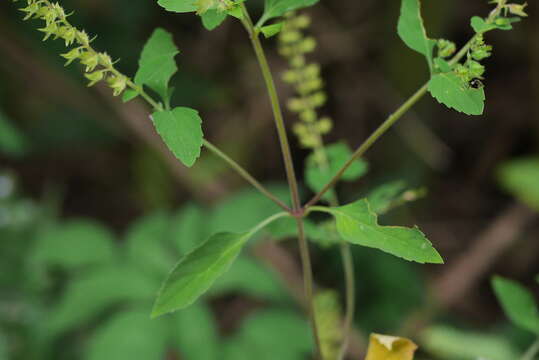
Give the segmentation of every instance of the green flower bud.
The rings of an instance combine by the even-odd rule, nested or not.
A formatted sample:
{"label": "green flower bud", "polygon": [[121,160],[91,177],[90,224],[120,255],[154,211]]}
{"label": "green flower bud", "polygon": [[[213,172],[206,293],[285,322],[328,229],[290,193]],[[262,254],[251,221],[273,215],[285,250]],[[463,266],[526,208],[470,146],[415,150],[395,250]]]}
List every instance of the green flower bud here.
{"label": "green flower bud", "polygon": [[84,65],[86,65],[86,70],[84,71],[88,72],[93,71],[99,64],[99,55],[93,52],[86,52],[80,55],[80,62]]}
{"label": "green flower bud", "polygon": [[437,44],[438,48],[438,55],[443,58],[446,58],[450,56],[455,53],[456,49],[456,45],[452,42],[444,39],[440,39]]}
{"label": "green flower bud", "polygon": [[306,28],[310,25],[311,21],[310,17],[306,15],[299,15],[301,16],[297,16],[293,21],[293,25],[298,28],[301,29]]}
{"label": "green flower bud", "polygon": [[527,17],[528,15],[524,10],[527,6],[529,4],[525,3],[521,5],[514,4],[510,4],[506,5],[506,7],[509,11],[511,14],[523,17]]}
{"label": "green flower bud", "polygon": [[469,70],[469,74],[471,78],[481,78],[485,71],[485,67],[477,61],[471,60],[467,62],[467,63]]}
{"label": "green flower bud", "polygon": [[113,75],[115,76],[110,76],[107,80],[107,81],[109,85],[113,90],[113,94],[114,96],[118,96],[122,94],[122,92],[126,89],[127,85],[127,79],[126,77],[122,75],[117,75],[119,76]]}
{"label": "green flower bud", "polygon": [[58,25],[55,23],[51,23],[46,26],[46,27],[38,29],[40,31],[45,33],[45,38],[44,36],[43,41],[45,41],[50,38],[49,37],[53,35],[57,35],[58,29]]}
{"label": "green flower bud", "polygon": [[300,44],[300,51],[304,53],[309,53],[315,50],[315,49],[317,45],[316,40],[312,37],[307,37],[309,38],[305,38]]}
{"label": "green flower bud", "polygon": [[75,60],[80,58],[81,54],[81,48],[80,47],[76,48],[75,48],[66,53],[60,55],[67,60],[66,64],[64,65],[66,66],[70,64]]}
{"label": "green flower bud", "polygon": [[322,135],[324,135],[328,133],[332,130],[333,126],[333,124],[332,120],[328,117],[323,117],[317,124],[317,128],[318,132]]}
{"label": "green flower bud", "polygon": [[288,101],[288,107],[290,111],[295,112],[299,112],[305,109],[305,102],[301,99],[297,98],[293,98]]}
{"label": "green flower bud", "polygon": [[88,73],[84,75],[90,82],[88,85],[88,87],[90,87],[94,85],[98,82],[104,79],[105,73],[106,75],[106,70],[100,70],[90,73]]}
{"label": "green flower bud", "polygon": [[299,114],[300,120],[307,123],[312,123],[317,120],[317,115],[315,111],[311,109],[306,109]]}

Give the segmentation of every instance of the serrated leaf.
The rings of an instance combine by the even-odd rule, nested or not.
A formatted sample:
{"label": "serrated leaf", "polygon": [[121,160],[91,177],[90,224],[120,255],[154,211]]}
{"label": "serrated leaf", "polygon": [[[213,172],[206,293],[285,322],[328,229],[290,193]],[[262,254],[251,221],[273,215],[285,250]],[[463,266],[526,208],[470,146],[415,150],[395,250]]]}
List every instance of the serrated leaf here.
{"label": "serrated leaf", "polygon": [[276,35],[281,32],[282,29],[284,24],[283,22],[278,22],[280,23],[277,23],[261,27],[260,30],[263,33],[266,38],[270,38]]}
{"label": "serrated leaf", "polygon": [[421,263],[434,263],[438,264],[443,263],[442,258],[434,248],[431,243],[418,228],[411,228],[392,226],[380,226],[377,222],[377,216],[371,209],[367,200],[363,199],[351,204],[339,207],[329,208],[315,208],[319,211],[330,213],[335,217],[337,229],[343,239],[353,244],[374,248],[378,249],[409,261],[413,261]]}
{"label": "serrated leaf", "polygon": [[160,360],[165,358],[168,326],[168,323],[163,321],[152,321],[148,316],[146,310],[126,311],[116,315],[97,331],[91,339],[83,357],[84,360],[101,360],[105,359],[126,360],[140,359],[149,360]]}
{"label": "serrated leaf", "polygon": [[243,233],[239,234],[229,233],[218,233],[210,238],[200,246],[190,253],[181,258],[168,277],[159,293],[152,312],[152,317],[156,317],[164,314],[184,308],[192,304],[199,297],[209,289],[216,279],[222,276],[230,267],[241,251],[242,248],[250,236],[250,233]]}
{"label": "serrated leaf", "polygon": [[437,358],[446,360],[465,359],[478,359],[499,360],[518,359],[518,353],[507,338],[502,335],[498,335],[481,333],[465,331],[450,327],[437,325],[428,328],[421,333],[422,347]]}
{"label": "serrated leaf", "polygon": [[139,63],[139,68],[135,76],[135,83],[139,85],[146,85],[156,92],[167,102],[170,95],[168,86],[170,79],[178,70],[175,60],[175,56],[180,53],[173,41],[172,35],[163,29],[157,28],[153,33],[145,45],[143,49]]}
{"label": "serrated leaf", "polygon": [[433,51],[436,41],[428,38],[421,14],[421,7],[420,0],[402,0],[401,7],[401,11],[398,23],[398,34],[407,46],[425,56],[428,62],[429,68],[432,73],[432,63]]}
{"label": "serrated leaf", "polygon": [[98,316],[112,306],[133,301],[150,300],[159,284],[134,267],[120,264],[115,264],[99,268],[89,273],[78,276],[69,282],[64,294],[57,305],[48,312],[42,327],[44,337],[50,338],[81,325]]}
{"label": "serrated leaf", "polygon": [[510,192],[510,193],[521,201],[537,211],[539,211],[539,157],[529,157],[525,158],[515,159],[501,165],[497,171],[498,179],[503,188]]}
{"label": "serrated leaf", "polygon": [[178,352],[187,359],[206,360],[214,360],[219,359],[220,348],[217,324],[211,311],[208,306],[202,303],[197,303],[183,311],[175,313],[172,317],[173,326],[173,330],[170,343],[177,344]]}
{"label": "serrated leaf", "polygon": [[376,334],[371,334],[367,354],[366,360],[413,360],[415,351],[418,349],[417,345],[410,340],[405,338]]}
{"label": "serrated leaf", "polygon": [[[315,153],[311,153],[306,160],[305,176],[306,182],[310,189],[315,192],[319,192],[337,173],[350,158],[352,153],[348,145],[344,143],[336,143],[326,147],[326,151],[327,169],[321,169],[318,164]],[[352,181],[356,180],[365,174],[368,170],[368,163],[360,159],[356,161],[346,170],[341,179],[345,181]],[[334,194],[334,190],[330,190],[322,197],[327,200]]]}
{"label": "serrated leaf", "polygon": [[158,4],[167,10],[173,12],[183,13],[190,12],[194,12],[197,10],[197,6],[195,4],[195,0],[158,0]]}
{"label": "serrated leaf", "polygon": [[481,34],[498,28],[495,24],[491,23],[486,23],[486,21],[482,18],[477,16],[473,16],[471,20],[471,25],[475,32],[479,34]]}
{"label": "serrated leaf", "polygon": [[428,89],[432,96],[439,102],[460,112],[462,112],[468,115],[481,115],[484,110],[485,93],[483,88],[475,89],[469,86],[464,82],[454,73],[445,73],[434,75],[429,82]]}
{"label": "serrated leaf", "polygon": [[215,9],[211,9],[209,10],[203,14],[201,16],[202,23],[205,28],[210,31],[213,30],[223,23],[227,16],[226,12],[219,11]]}
{"label": "serrated leaf", "polygon": [[114,242],[114,236],[110,231],[99,223],[87,220],[72,220],[63,224],[56,226],[45,231],[40,234],[32,251],[30,257],[30,263],[39,266],[58,266],[67,270],[72,270],[78,267],[108,263],[112,261],[115,255]]}
{"label": "serrated leaf", "polygon": [[290,11],[296,10],[307,7],[311,6],[319,2],[319,0],[265,0],[265,7],[264,12],[257,24],[257,27],[262,27],[264,23],[273,18],[279,17]]}
{"label": "serrated leaf", "polygon": [[515,325],[539,335],[539,311],[532,293],[524,287],[516,282],[496,275],[492,280],[492,285],[498,299],[503,308],[506,315]]}
{"label": "serrated leaf", "polygon": [[202,120],[196,110],[184,107],[178,107],[170,111],[157,112],[152,115],[152,119],[157,131],[167,146],[180,161],[186,166],[191,167],[200,155],[202,144],[203,146],[203,135],[201,127]]}

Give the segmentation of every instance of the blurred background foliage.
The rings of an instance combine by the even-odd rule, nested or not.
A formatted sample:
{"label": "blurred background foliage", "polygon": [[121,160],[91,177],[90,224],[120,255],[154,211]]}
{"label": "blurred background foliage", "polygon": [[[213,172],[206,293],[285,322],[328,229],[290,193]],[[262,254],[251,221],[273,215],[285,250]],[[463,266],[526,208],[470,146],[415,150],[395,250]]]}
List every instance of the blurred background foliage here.
{"label": "blurred background foliage", "polygon": [[[176,260],[213,231],[243,231],[272,210],[271,205],[250,190],[220,162],[206,153],[190,172],[173,160],[155,136],[144,105],[136,102],[123,106],[103,87],[87,89],[77,67],[63,68],[61,42],[43,43],[33,24],[23,23],[16,6],[6,0],[0,4],[0,308],[0,359],[253,359],[304,359],[311,346],[307,325],[298,305],[301,289],[294,242],[267,240],[286,237],[277,228],[258,239],[205,299],[189,309],[158,320],[149,320],[150,307],[162,280]],[[517,25],[515,31],[488,34],[495,55],[487,63],[487,107],[484,117],[468,117],[452,112],[430,99],[424,100],[368,154],[370,172],[359,182],[340,185],[341,198],[352,201],[383,182],[404,179],[410,188],[426,187],[429,195],[386,214],[380,221],[420,226],[447,260],[444,266],[418,266],[367,248],[354,249],[357,278],[356,354],[364,350],[361,333],[387,332],[413,336],[423,348],[423,359],[513,359],[530,343],[531,336],[507,324],[487,281],[494,272],[516,279],[538,291],[533,277],[539,272],[539,224],[536,213],[539,208],[539,41],[538,2],[529,5],[530,20]],[[284,174],[269,107],[256,64],[242,27],[230,19],[215,32],[205,31],[195,16],[168,14],[153,1],[62,0],[64,8],[76,10],[72,22],[98,36],[94,45],[120,59],[119,69],[133,75],[142,45],[156,25],[171,31],[182,54],[178,57],[180,72],[173,80],[175,103],[200,109],[206,135],[285,197]],[[336,122],[331,141],[343,139],[351,145],[359,144],[391,110],[427,79],[423,59],[408,50],[395,33],[399,1],[344,0],[337,2],[326,1],[307,11],[313,18],[312,32],[319,44],[315,60],[321,63],[329,92],[327,111]],[[435,1],[425,2],[425,18],[433,36],[463,42],[470,36],[469,17],[489,12],[487,1]],[[342,273],[338,251],[313,246],[315,271],[320,287],[342,290]],[[274,39],[266,42],[276,74],[287,66],[276,54]],[[293,142],[295,159],[300,169],[308,153]],[[249,0],[254,12],[261,12],[262,1]],[[291,95],[291,89],[279,82],[283,99]],[[328,311],[338,312],[336,300]]]}

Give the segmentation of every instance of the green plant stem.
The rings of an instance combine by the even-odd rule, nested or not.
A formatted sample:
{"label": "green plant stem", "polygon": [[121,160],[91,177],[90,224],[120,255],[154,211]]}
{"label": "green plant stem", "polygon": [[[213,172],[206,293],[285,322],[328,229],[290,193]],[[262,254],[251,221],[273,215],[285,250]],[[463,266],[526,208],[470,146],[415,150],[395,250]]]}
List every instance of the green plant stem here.
{"label": "green plant stem", "polygon": [[314,303],[314,298],[312,266],[309,251],[308,244],[305,233],[303,218],[297,217],[296,220],[298,232],[298,241],[302,266],[304,286],[304,289],[306,297],[309,316],[315,342],[316,359],[323,359],[322,349],[316,318]]}
{"label": "green plant stem", "polygon": [[301,259],[303,275],[304,288],[310,322],[315,342],[315,349],[316,357],[322,359],[320,341],[316,318],[314,310],[313,273],[308,243],[305,236],[302,207],[299,195],[299,190],[289,143],[283,116],[273,77],[257,31],[244,4],[240,3],[243,15],[241,21],[250,37],[251,43],[258,61],[266,86],[271,104],[280,144],[293,206],[293,212],[296,218],[298,233],[298,242]]}
{"label": "green plant stem", "polygon": [[355,277],[353,259],[350,246],[347,242],[343,241],[340,244],[340,249],[345,277],[345,293],[346,299],[345,306],[346,306],[343,330],[343,338],[338,359],[342,360],[346,356],[353,324],[355,309]]}
{"label": "green plant stem", "polygon": [[425,84],[394,113],[389,116],[384,123],[371,134],[367,139],[353,154],[341,169],[337,173],[328,184],[325,185],[322,190],[317,193],[305,206],[307,208],[317,203],[327,191],[334,187],[349,167],[377,142],[376,141],[390,129],[402,116],[426,94],[428,89],[428,84]]}
{"label": "green plant stem", "polygon": [[254,27],[251,19],[244,4],[240,4],[243,13],[242,22],[245,28],[248,33],[262,73],[266,86],[271,104],[282,152],[294,210],[297,211],[301,208],[297,181],[289,143],[283,116],[273,77],[265,54],[259,38],[259,34]]}
{"label": "green plant stem", "polygon": [[209,150],[219,157],[228,164],[242,177],[252,185],[265,196],[274,202],[283,209],[288,212],[291,212],[291,209],[283,202],[268,190],[259,182],[246,170],[242,167],[236,162],[210,142],[204,139],[204,146]]}
{"label": "green plant stem", "polygon": [[539,337],[531,346],[521,358],[521,360],[534,360],[539,352]]}
{"label": "green plant stem", "polygon": [[[383,135],[411,108],[428,92],[428,81],[408,99],[375,130],[356,150],[350,158],[330,181],[310,200],[306,204],[303,208],[307,208],[317,203],[327,191],[334,187],[346,171],[353,163],[367,152],[377,141]],[[466,43],[462,48],[449,62],[451,65],[455,64],[465,56],[470,48],[476,36]]]}

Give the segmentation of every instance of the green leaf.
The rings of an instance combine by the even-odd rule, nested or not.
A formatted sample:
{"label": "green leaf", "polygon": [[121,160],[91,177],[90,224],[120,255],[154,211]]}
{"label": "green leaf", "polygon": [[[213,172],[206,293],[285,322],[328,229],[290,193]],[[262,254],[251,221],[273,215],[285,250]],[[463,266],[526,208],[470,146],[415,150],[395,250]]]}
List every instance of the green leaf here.
{"label": "green leaf", "polygon": [[515,159],[501,165],[497,171],[498,180],[504,189],[505,189],[521,201],[537,211],[539,211],[539,157],[527,157],[525,158]]}
{"label": "green leaf", "polygon": [[519,354],[508,339],[500,335],[496,335],[465,331],[446,326],[437,325],[427,328],[422,334],[422,346],[432,355],[445,360],[453,360],[460,359],[464,360],[479,359],[499,360],[518,359]]}
{"label": "green leaf", "polygon": [[282,29],[284,24],[283,22],[278,22],[280,23],[277,23],[261,27],[260,30],[264,35],[267,38],[269,38],[276,35],[281,32]]}
{"label": "green leaf", "polygon": [[506,315],[515,325],[539,335],[539,312],[534,298],[531,292],[521,285],[511,280],[496,275],[492,280],[492,285],[498,299],[503,308]]}
{"label": "green leaf", "polygon": [[429,82],[428,89],[433,97],[439,102],[460,112],[462,112],[468,115],[481,115],[484,110],[485,93],[483,88],[479,89],[471,88],[454,73],[445,73],[433,76]]}
{"label": "green leaf", "polygon": [[135,83],[139,85],[146,85],[156,92],[167,102],[170,95],[168,85],[171,78],[178,70],[175,60],[175,56],[180,53],[173,41],[172,35],[159,27],[153,33],[144,47],[139,62],[139,68],[135,76]]}
{"label": "green leaf", "polygon": [[364,199],[351,204],[334,208],[326,208],[316,207],[316,210],[326,212],[331,214],[335,217],[338,231],[342,238],[350,243],[378,249],[409,261],[413,261],[421,263],[434,263],[439,264],[444,262],[438,252],[433,248],[431,243],[418,228],[411,228],[392,226],[380,226],[377,222],[377,216],[371,209],[368,200]]}
{"label": "green leaf", "polygon": [[192,251],[204,241],[208,238],[207,219],[207,215],[200,207],[193,205],[186,205],[176,213],[172,220],[171,229],[171,234],[170,234],[172,242],[179,254],[184,255]]}
{"label": "green leaf", "polygon": [[93,318],[95,318],[113,306],[146,299],[150,300],[155,292],[158,283],[134,267],[120,264],[116,264],[99,268],[89,273],[77,276],[69,282],[64,294],[58,303],[48,313],[42,327],[45,338],[52,338],[63,332],[71,330],[78,326],[85,324]]}
{"label": "green leaf", "polygon": [[234,263],[226,274],[215,283],[210,291],[212,295],[220,295],[233,292],[237,292],[257,298],[272,300],[280,300],[288,298],[287,293],[277,274],[270,269],[265,267],[263,264],[247,256],[240,256]]}
{"label": "green leaf", "polygon": [[203,146],[203,135],[201,127],[202,121],[197,111],[186,107],[178,107],[171,111],[167,111],[157,112],[152,115],[152,119],[157,131],[167,146],[184,165],[191,167],[200,155],[202,144]]}
{"label": "green leaf", "polygon": [[126,89],[128,90],[125,90],[122,96],[122,99],[123,103],[126,103],[134,99],[139,95],[136,91],[131,89]]}
{"label": "green leaf", "polygon": [[[327,169],[323,170],[319,167],[315,154],[311,152],[306,161],[305,178],[307,184],[312,191],[319,192],[337,173],[353,154],[347,144],[343,143],[336,143],[326,147],[326,151]],[[365,174],[368,170],[368,163],[360,159],[355,162],[346,170],[341,179],[345,181],[352,181],[356,180]],[[332,189],[325,194],[323,198],[327,200],[335,193]]]}
{"label": "green leaf", "polygon": [[149,319],[146,310],[142,310],[128,311],[118,314],[97,331],[90,341],[87,349],[84,353],[83,360],[101,360],[105,359],[126,360],[138,359],[151,360],[160,360],[165,358],[168,323],[164,321],[157,321]]}
{"label": "green leaf", "polygon": [[209,289],[216,279],[222,276],[230,267],[241,251],[242,247],[250,237],[250,233],[243,233],[239,234],[229,233],[218,233],[210,238],[200,246],[190,253],[181,258],[168,277],[159,293],[152,312],[152,317],[154,318],[164,314],[184,308],[192,304],[199,297]]}
{"label": "green leaf", "polygon": [[372,211],[378,214],[382,214],[387,212],[390,207],[400,198],[400,196],[405,189],[407,185],[402,181],[395,181],[386,183],[379,186],[373,190],[367,195],[367,199],[369,203],[370,207]]}
{"label": "green leaf", "polygon": [[72,220],[61,225],[56,226],[45,231],[40,234],[32,251],[30,263],[39,266],[59,266],[67,270],[72,270],[78,267],[108,263],[112,261],[115,255],[114,242],[114,236],[108,229],[98,223],[87,220]]}
{"label": "green leaf", "polygon": [[[256,190],[252,188],[247,188],[231,195],[212,210],[207,226],[211,233],[222,232],[232,232],[239,233],[247,231],[256,224],[280,210],[280,208],[270,200],[263,196]],[[279,198],[284,201],[289,197],[289,191],[286,186],[278,185],[269,185],[268,189]],[[279,221],[271,225],[271,227],[278,223],[287,219],[280,219]]]}
{"label": "green leaf", "polygon": [[426,57],[429,67],[432,73],[432,63],[433,51],[436,41],[428,38],[421,14],[421,7],[420,0],[402,0],[401,7],[401,12],[398,23],[398,33],[400,37],[405,43],[409,47]]}
{"label": "green leaf", "polygon": [[473,16],[471,20],[471,25],[475,32],[479,34],[481,34],[498,28],[496,25],[492,23],[486,23],[486,21],[482,18],[477,16]]}
{"label": "green leaf", "polygon": [[217,326],[213,315],[208,307],[202,303],[197,303],[186,309],[173,315],[173,330],[170,343],[177,344],[178,352],[187,359],[206,360],[214,360],[219,359],[220,347]]}
{"label": "green leaf", "polygon": [[210,31],[213,30],[223,23],[227,16],[226,12],[219,11],[215,9],[211,9],[209,10],[203,14],[201,16],[202,23],[205,28]]}
{"label": "green leaf", "polygon": [[297,314],[289,311],[276,309],[253,313],[247,318],[241,328],[238,334],[235,335],[225,344],[223,356],[224,360],[250,360],[254,359],[261,360],[300,360],[305,359],[305,354],[311,353],[312,347],[312,342],[307,321]]}
{"label": "green leaf", "polygon": [[307,7],[311,6],[319,2],[319,0],[265,0],[265,7],[264,12],[257,24],[257,27],[262,27],[264,23],[273,18],[279,17],[290,11],[296,10]]}
{"label": "green leaf", "polygon": [[166,249],[165,242],[169,234],[170,218],[166,213],[160,212],[156,212],[135,222],[129,229],[126,240],[127,257],[132,264],[136,264],[149,274],[160,277],[165,276],[173,263],[174,265],[174,260]]}
{"label": "green leaf", "polygon": [[450,63],[442,58],[438,57],[434,59],[434,63],[436,68],[439,72],[445,73],[453,71],[452,70],[452,66],[449,64]]}
{"label": "green leaf", "polygon": [[29,149],[30,145],[26,137],[15,127],[11,123],[8,119],[4,114],[0,112],[0,152],[13,156],[21,156],[25,154]]}
{"label": "green leaf", "polygon": [[158,0],[158,4],[164,8],[168,11],[182,13],[190,12],[194,12],[197,10],[197,6],[195,4],[195,0]]}

